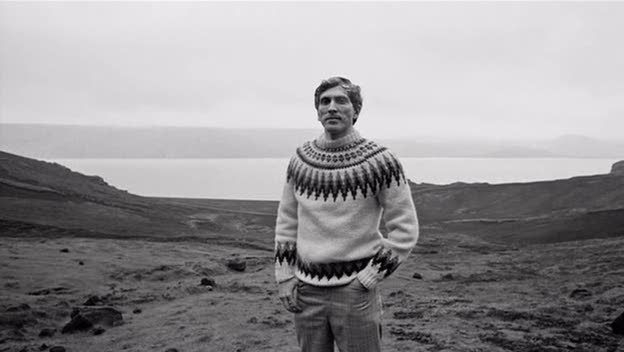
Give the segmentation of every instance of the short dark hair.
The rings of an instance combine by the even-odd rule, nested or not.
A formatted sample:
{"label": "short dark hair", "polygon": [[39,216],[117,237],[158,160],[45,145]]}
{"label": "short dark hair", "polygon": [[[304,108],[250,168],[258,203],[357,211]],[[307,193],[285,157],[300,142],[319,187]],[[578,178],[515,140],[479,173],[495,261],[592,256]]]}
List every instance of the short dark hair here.
{"label": "short dark hair", "polygon": [[344,89],[354,108],[355,114],[359,116],[362,106],[363,100],[361,94],[361,90],[359,86],[352,83],[349,79],[342,77],[335,76],[337,77],[331,77],[327,79],[322,81],[320,85],[316,88],[314,96],[314,102],[316,110],[318,110],[320,100],[320,96],[326,91],[332,88],[339,86]]}

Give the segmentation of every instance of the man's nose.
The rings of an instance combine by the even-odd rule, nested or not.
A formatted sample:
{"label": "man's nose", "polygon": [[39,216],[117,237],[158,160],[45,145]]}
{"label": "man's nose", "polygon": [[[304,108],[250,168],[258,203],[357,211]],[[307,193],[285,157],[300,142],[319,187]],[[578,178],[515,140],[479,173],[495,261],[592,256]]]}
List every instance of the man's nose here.
{"label": "man's nose", "polygon": [[336,105],[334,101],[335,100],[331,100],[328,107],[328,111],[337,111]]}

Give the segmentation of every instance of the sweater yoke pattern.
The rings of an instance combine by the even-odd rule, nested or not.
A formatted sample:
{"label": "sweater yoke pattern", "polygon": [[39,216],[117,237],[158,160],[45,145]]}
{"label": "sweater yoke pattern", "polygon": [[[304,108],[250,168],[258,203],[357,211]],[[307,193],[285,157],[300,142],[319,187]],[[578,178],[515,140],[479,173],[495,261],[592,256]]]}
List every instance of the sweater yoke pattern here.
{"label": "sweater yoke pattern", "polygon": [[406,180],[401,164],[393,154],[386,148],[364,138],[361,138],[351,143],[337,148],[323,148],[314,141],[306,143],[297,149],[295,157],[291,159],[287,171],[287,182],[293,181],[295,191],[301,195],[317,200],[321,197],[326,202],[330,197],[335,202],[340,196],[345,202],[350,195],[355,200],[358,193],[363,197],[374,196],[383,186],[390,187],[394,181],[399,185]]}

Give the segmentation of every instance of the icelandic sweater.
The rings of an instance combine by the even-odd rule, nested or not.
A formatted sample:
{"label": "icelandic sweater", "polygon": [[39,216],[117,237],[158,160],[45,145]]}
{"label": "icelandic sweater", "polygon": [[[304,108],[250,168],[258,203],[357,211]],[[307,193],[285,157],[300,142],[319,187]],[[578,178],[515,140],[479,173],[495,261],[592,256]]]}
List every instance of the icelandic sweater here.
{"label": "icelandic sweater", "polygon": [[[275,233],[275,269],[277,283],[283,282],[296,276],[301,281],[318,286],[334,286],[347,284],[357,277],[366,288],[371,288],[394,271],[408,255],[417,242],[419,233],[417,217],[408,183],[399,160],[386,148],[362,137],[354,130],[338,140],[329,140],[324,135],[299,147],[289,163],[281,200],[278,209]],[[383,236],[379,229],[383,215],[388,236]]]}

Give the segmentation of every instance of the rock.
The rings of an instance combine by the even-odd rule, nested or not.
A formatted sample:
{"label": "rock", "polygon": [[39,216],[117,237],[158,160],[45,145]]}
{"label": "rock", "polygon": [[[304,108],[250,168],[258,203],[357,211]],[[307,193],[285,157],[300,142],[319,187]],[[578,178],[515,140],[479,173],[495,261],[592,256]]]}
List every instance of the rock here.
{"label": "rock", "polygon": [[423,318],[423,312],[419,311],[398,311],[393,313],[394,318],[397,319],[419,319]]}
{"label": "rock", "polygon": [[46,350],[50,347],[44,343],[45,344],[43,344],[39,346],[39,350],[42,351]]}
{"label": "rock", "polygon": [[453,274],[449,273],[444,275],[440,278],[443,280],[454,280],[455,278]]}
{"label": "rock", "polygon": [[27,304],[23,303],[16,306],[12,306],[6,309],[6,312],[13,312],[29,310],[32,308]]}
{"label": "rock", "polygon": [[577,288],[579,289],[574,289],[571,293],[569,297],[573,299],[586,299],[592,296],[592,294],[589,290],[581,288]]}
{"label": "rock", "polygon": [[139,308],[137,308],[133,310],[134,315],[135,314],[139,314],[142,313],[142,310]]}
{"label": "rock", "polygon": [[83,305],[88,306],[95,306],[99,304],[103,304],[103,300],[99,297],[96,295],[92,295],[94,296],[90,296],[83,304]]}
{"label": "rock", "polygon": [[78,264],[80,265],[84,265],[84,262],[83,261],[79,261]]}
{"label": "rock", "polygon": [[247,320],[247,323],[252,324],[256,324],[258,323],[258,319],[255,317],[251,317],[251,318]]}
{"label": "rock", "polygon": [[613,164],[611,170],[611,174],[620,176],[624,176],[624,160],[620,161],[619,161]]}
{"label": "rock", "polygon": [[72,320],[62,328],[62,334],[71,333],[78,331],[82,331],[90,329],[94,324],[101,324],[110,327],[120,325],[123,321],[122,313],[111,307],[86,307],[82,308],[79,308],[72,310]]}
{"label": "rock", "polygon": [[39,337],[51,337],[55,335],[56,329],[49,328],[45,328],[41,330],[39,334]]}
{"label": "rock", "polygon": [[68,248],[64,248],[59,251],[63,253],[68,253],[69,251],[69,249]]}
{"label": "rock", "polygon": [[169,348],[164,352],[179,352],[178,349],[174,348]]}
{"label": "rock", "polygon": [[208,278],[202,278],[200,284],[200,285],[205,286],[211,286],[215,287],[216,285],[216,281],[215,283],[214,279]]}
{"label": "rock", "polygon": [[100,327],[96,327],[93,331],[93,335],[99,335],[103,334],[106,330],[104,328]]}
{"label": "rock", "polygon": [[64,326],[61,331],[62,334],[78,332],[79,331],[85,331],[90,329],[94,325],[90,321],[81,315],[79,313],[73,317],[71,321]]}
{"label": "rock", "polygon": [[229,259],[227,262],[227,267],[233,270],[241,272],[246,270],[246,263],[244,260],[237,258],[233,258],[235,259]]}
{"label": "rock", "polygon": [[624,335],[624,312],[618,316],[611,324],[611,327],[614,334],[623,335]]}
{"label": "rock", "polygon": [[66,349],[62,346],[54,346],[52,347],[51,347],[49,351],[52,352],[66,352]]}
{"label": "rock", "polygon": [[417,279],[423,279],[422,275],[419,273],[414,273],[412,276],[412,278]]}

